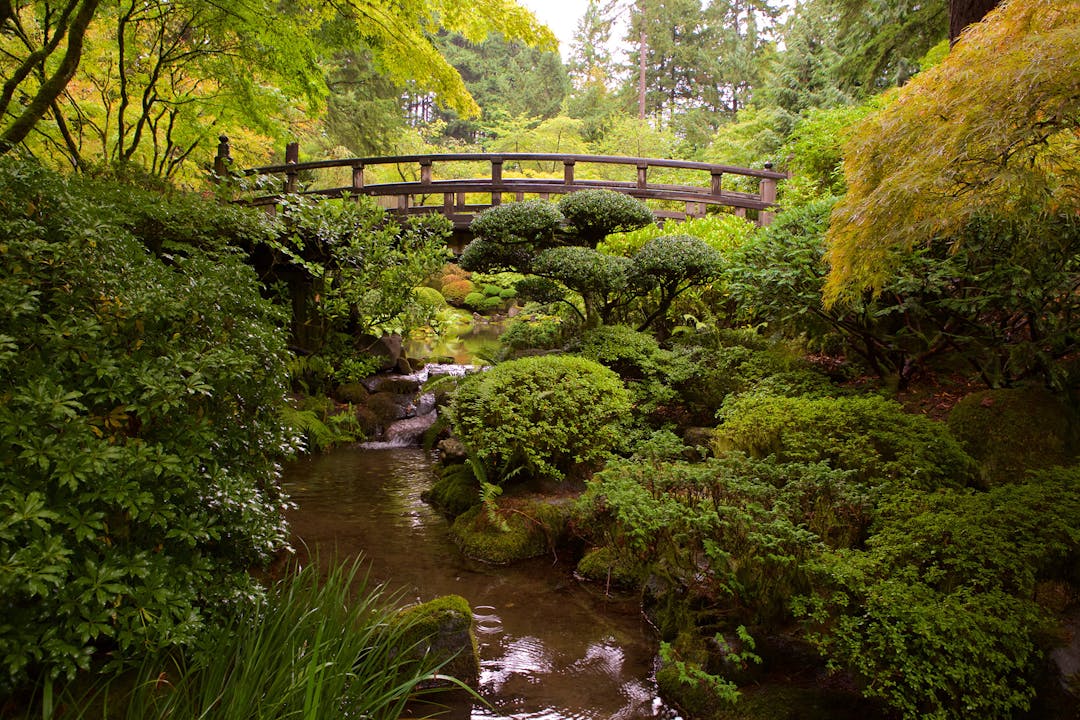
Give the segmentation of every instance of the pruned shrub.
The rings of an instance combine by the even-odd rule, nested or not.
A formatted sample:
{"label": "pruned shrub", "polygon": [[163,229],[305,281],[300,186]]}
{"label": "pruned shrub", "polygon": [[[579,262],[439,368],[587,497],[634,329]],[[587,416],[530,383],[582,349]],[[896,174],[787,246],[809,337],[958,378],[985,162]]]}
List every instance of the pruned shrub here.
{"label": "pruned shrub", "polygon": [[825,462],[835,468],[853,471],[857,479],[865,483],[878,484],[888,481],[926,489],[971,484],[977,476],[976,464],[952,436],[945,425],[922,416],[906,413],[898,403],[876,396],[844,397],[784,397],[753,393],[740,396],[725,404],[722,413],[723,421],[716,431],[714,449],[719,454],[733,450],[743,451],[755,457],[773,456],[780,462]]}
{"label": "pruned shrub", "polygon": [[504,362],[485,372],[467,377],[459,385],[450,407],[454,433],[492,472],[492,480],[503,480],[520,467],[537,476],[561,478],[583,469],[598,466],[619,446],[622,436],[620,427],[630,412],[629,394],[616,374],[599,364],[583,358],[564,356],[542,356]]}
{"label": "pruned shrub", "polygon": [[464,304],[465,298],[471,293],[475,292],[475,286],[470,280],[464,279],[459,280],[455,280],[444,285],[441,290],[441,294],[449,304],[459,307]]}
{"label": "pruned shrub", "polygon": [[559,203],[559,209],[570,225],[569,233],[581,244],[594,247],[610,233],[622,231],[631,231],[652,224],[655,220],[653,213],[642,201],[625,194],[607,190],[591,189],[572,193],[563,197]]}

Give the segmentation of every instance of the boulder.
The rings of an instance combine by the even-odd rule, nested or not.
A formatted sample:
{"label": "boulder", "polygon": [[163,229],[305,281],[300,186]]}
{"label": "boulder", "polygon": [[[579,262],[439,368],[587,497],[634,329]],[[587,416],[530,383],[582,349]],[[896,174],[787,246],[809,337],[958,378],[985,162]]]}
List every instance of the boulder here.
{"label": "boulder", "polygon": [[451,676],[475,688],[479,677],[480,662],[477,643],[474,632],[472,611],[467,599],[457,595],[446,595],[427,602],[411,606],[401,610],[397,618],[408,628],[403,643],[418,660],[423,657],[434,656],[435,662],[446,662],[438,673],[443,676]]}

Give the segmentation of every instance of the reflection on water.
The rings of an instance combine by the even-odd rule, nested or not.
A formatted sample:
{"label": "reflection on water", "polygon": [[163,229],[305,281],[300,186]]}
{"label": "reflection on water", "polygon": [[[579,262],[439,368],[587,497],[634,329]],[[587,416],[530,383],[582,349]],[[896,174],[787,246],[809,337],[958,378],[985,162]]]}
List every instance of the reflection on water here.
{"label": "reflection on water", "polygon": [[445,520],[419,498],[433,479],[430,461],[420,449],[397,448],[381,450],[345,449],[295,462],[286,470],[285,485],[298,507],[289,515],[295,535],[310,548],[345,558],[362,553],[370,563],[372,577],[402,591],[406,599],[427,600],[450,592],[466,597],[474,609],[481,660],[480,691],[491,707],[469,703],[448,710],[447,718],[626,719],[671,718],[673,714],[659,703],[651,676],[656,643],[633,602],[611,601],[580,587],[565,568],[546,557],[506,568],[495,568],[463,559],[449,539]]}

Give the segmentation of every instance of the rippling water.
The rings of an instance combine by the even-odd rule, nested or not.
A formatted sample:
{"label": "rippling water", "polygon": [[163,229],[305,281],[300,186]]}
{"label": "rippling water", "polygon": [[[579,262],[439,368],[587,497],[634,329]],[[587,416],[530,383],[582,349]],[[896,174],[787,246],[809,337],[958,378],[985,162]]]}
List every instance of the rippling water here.
{"label": "rippling water", "polygon": [[467,702],[447,709],[445,718],[583,719],[588,720],[670,718],[675,715],[658,701],[652,676],[655,641],[633,602],[613,601],[576,583],[567,568],[548,557],[505,568],[495,568],[463,559],[447,536],[447,522],[419,498],[433,478],[430,460],[418,449],[397,448],[376,450],[345,449],[297,461],[286,469],[285,484],[297,506],[290,517],[295,535],[311,550],[346,558],[362,553],[370,564],[372,577],[404,592],[407,599],[426,600],[449,593],[463,595],[474,608],[481,659],[480,693],[491,707]]}

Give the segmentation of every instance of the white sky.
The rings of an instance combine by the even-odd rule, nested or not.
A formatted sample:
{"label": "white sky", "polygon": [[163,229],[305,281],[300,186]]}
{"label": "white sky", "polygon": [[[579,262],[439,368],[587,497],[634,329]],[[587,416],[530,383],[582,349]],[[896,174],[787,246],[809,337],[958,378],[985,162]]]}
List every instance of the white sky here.
{"label": "white sky", "polygon": [[568,56],[570,47],[579,20],[584,13],[588,5],[587,0],[518,0],[519,4],[531,10],[540,21],[550,27],[560,41],[561,54],[565,60]]}

